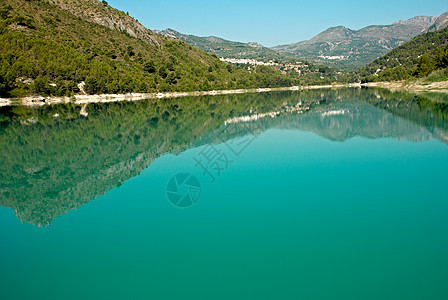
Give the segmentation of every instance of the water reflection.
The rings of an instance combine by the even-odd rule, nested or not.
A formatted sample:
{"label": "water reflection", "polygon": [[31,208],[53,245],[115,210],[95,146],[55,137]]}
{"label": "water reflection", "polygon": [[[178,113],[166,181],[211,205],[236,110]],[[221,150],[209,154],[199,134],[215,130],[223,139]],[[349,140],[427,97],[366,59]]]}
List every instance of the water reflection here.
{"label": "water reflection", "polygon": [[442,94],[420,96],[372,89],[343,89],[259,94],[234,95],[97,104],[91,104],[84,108],[66,104],[38,108],[18,107],[3,107],[0,111],[0,153],[2,158],[0,166],[0,205],[14,209],[18,218],[24,222],[40,226],[50,224],[55,217],[85,204],[140,173],[156,159],[166,153],[177,153],[189,148],[213,143],[217,143],[250,133],[258,134],[270,128],[295,129],[313,132],[327,139],[338,141],[345,141],[355,136],[370,138],[390,138],[417,142],[432,139],[448,144],[448,102]]}

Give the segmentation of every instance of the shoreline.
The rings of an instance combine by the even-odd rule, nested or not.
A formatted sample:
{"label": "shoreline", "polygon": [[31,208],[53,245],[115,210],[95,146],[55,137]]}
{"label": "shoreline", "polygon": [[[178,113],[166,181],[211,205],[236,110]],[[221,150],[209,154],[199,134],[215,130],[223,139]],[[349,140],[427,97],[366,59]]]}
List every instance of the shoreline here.
{"label": "shoreline", "polygon": [[382,81],[380,82],[373,82],[362,84],[360,86],[370,87],[383,88],[388,89],[392,91],[405,91],[417,93],[426,92],[448,93],[448,81],[443,81],[427,83],[419,81],[412,82],[404,81],[386,82]]}
{"label": "shoreline", "polygon": [[238,94],[255,93],[275,92],[280,91],[296,91],[310,89],[341,88],[348,87],[361,87],[361,84],[339,84],[337,85],[303,86],[298,86],[274,88],[239,89],[233,90],[219,90],[205,91],[183,92],[149,93],[110,94],[90,95],[83,95],[79,94],[72,97],[62,97],[50,96],[46,97],[40,96],[29,96],[21,98],[0,98],[0,107],[5,106],[21,105],[24,106],[39,106],[68,103],[73,103],[79,105],[83,105],[93,103],[103,103],[129,101],[138,101],[150,99],[177,98],[193,96],[194,97],[203,96],[226,95]]}
{"label": "shoreline", "polygon": [[283,91],[294,91],[318,89],[358,88],[365,87],[371,87],[388,89],[392,91],[405,91],[418,93],[421,92],[431,92],[448,93],[448,81],[428,83],[399,81],[397,82],[375,82],[360,84],[361,83],[341,84],[320,85],[310,86],[298,86],[274,88],[238,89],[234,90],[217,90],[205,91],[183,92],[146,93],[113,94],[85,95],[79,94],[72,97],[40,96],[29,96],[21,98],[0,98],[0,107],[7,106],[38,106],[73,103],[77,105],[84,105],[94,103],[104,103],[128,101],[138,101],[152,99],[174,98],[207,96],[240,94],[253,93],[259,93]]}

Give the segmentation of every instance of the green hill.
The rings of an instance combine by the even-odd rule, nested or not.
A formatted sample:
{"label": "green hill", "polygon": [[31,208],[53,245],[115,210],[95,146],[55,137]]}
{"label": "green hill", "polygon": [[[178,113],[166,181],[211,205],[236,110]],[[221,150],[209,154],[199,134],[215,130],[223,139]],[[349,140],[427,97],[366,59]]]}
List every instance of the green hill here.
{"label": "green hill", "polygon": [[448,67],[448,27],[439,31],[423,33],[412,40],[402,45],[383,56],[375,60],[362,69],[358,72],[359,76],[363,82],[380,81],[387,81],[425,77],[434,71]]}
{"label": "green hill", "polygon": [[210,54],[215,54],[219,57],[227,58],[246,59],[254,59],[262,61],[278,60],[283,61],[297,59],[297,57],[287,56],[289,55],[283,55],[274,50],[263,46],[257,43],[245,43],[229,41],[215,36],[201,37],[191,35],[183,34],[172,29],[166,29],[162,31],[154,31],[162,35],[168,37],[177,38]]}
{"label": "green hill", "polygon": [[49,1],[29,0],[0,0],[0,97],[18,97],[30,94],[51,95],[72,95],[79,92],[78,83],[85,82],[85,91],[91,94],[112,93],[181,91],[286,86],[294,85],[294,80],[283,75],[279,72],[262,65],[250,71],[222,62],[215,56],[210,55],[178,39],[162,37],[147,29],[136,20],[125,13],[109,6],[106,1],[100,2],[96,0],[53,0]]}

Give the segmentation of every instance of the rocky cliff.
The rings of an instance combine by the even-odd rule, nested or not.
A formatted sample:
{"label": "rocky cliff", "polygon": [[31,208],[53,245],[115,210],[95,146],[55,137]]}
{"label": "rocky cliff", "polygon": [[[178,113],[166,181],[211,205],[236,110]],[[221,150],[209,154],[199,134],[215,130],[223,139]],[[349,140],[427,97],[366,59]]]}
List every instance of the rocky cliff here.
{"label": "rocky cliff", "polygon": [[108,5],[107,2],[102,2],[95,0],[49,0],[49,2],[87,21],[93,22],[111,29],[127,32],[130,36],[144,40],[153,45],[160,46],[161,44],[160,37],[145,27],[137,20],[125,13]]}

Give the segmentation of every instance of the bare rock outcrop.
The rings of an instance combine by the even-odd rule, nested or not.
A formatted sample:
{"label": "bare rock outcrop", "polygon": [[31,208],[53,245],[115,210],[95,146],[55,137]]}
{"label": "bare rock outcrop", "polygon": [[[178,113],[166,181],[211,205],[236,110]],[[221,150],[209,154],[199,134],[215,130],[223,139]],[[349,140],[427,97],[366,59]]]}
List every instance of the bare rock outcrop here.
{"label": "bare rock outcrop", "polygon": [[128,33],[130,36],[141,39],[154,46],[161,47],[162,44],[159,36],[148,29],[139,22],[127,14],[123,12],[113,8],[106,3],[108,2],[102,2],[95,0],[49,0],[49,2],[87,21],[96,23],[109,28],[113,30],[117,30]]}

